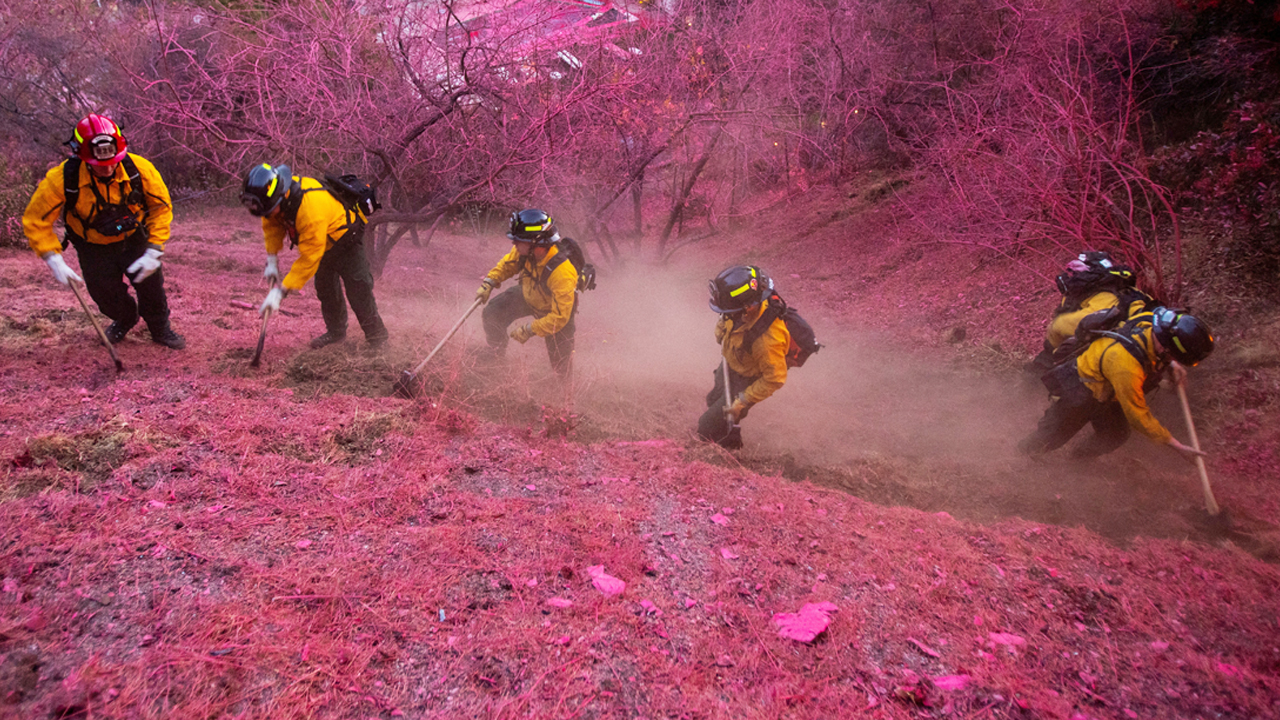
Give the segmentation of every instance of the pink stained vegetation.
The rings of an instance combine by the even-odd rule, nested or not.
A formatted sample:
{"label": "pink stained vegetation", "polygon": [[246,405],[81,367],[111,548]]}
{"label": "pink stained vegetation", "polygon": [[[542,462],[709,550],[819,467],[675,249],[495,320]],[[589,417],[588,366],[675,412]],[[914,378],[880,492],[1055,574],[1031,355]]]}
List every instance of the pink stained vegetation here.
{"label": "pink stained vegetation", "polygon": [[[306,340],[324,330],[310,287],[272,325],[262,370],[244,371],[257,332],[262,248],[259,229],[243,221],[247,240],[231,240],[219,226],[190,228],[171,244],[174,322],[191,345],[180,354],[152,345],[138,329],[119,348],[130,372],[117,378],[77,305],[28,251],[0,254],[0,266],[13,291],[2,294],[0,401],[0,634],[0,717],[45,718],[76,707],[105,720],[166,717],[316,718],[427,717],[791,717],[800,720],[866,715],[879,718],[1272,717],[1280,699],[1273,652],[1280,571],[1232,547],[1141,535],[1119,546],[1069,521],[1060,527],[1006,516],[980,523],[942,497],[955,519],[892,503],[874,504],[840,491],[758,470],[672,430],[669,438],[573,441],[543,435],[535,421],[488,418],[479,402],[437,394],[413,402],[385,396],[398,373],[419,361],[460,312],[432,292],[457,275],[468,282],[448,293],[470,293],[482,267],[453,268],[457,253],[401,245],[377,290],[400,355],[361,361],[358,345],[309,352]],[[772,633],[770,611],[829,599],[841,610],[811,645]],[[505,369],[480,378],[522,392],[546,380],[544,351],[525,347]],[[628,583],[627,593],[667,609],[661,617],[599,594],[584,567],[599,564]],[[463,375],[484,338],[471,327],[443,351],[439,377]],[[957,476],[927,487],[916,465],[876,461],[864,482],[894,478],[942,492]],[[1014,659],[986,635],[993,628],[1028,640]],[[805,379],[799,371],[775,408],[814,409],[795,401]],[[911,285],[885,294],[895,304],[927,287],[928,277],[911,275]],[[674,387],[666,401],[695,404],[707,389]],[[612,328],[588,306],[582,336]],[[971,681],[944,694],[934,679],[962,674]],[[848,311],[849,318],[886,324],[897,315]],[[709,513],[737,507],[728,525],[708,523]],[[802,370],[814,381],[825,372],[820,355]],[[227,306],[229,292],[254,300],[247,309]],[[1007,302],[974,322],[1022,310]],[[315,368],[346,368],[327,386]],[[430,305],[422,318],[401,309],[414,301]],[[716,556],[726,546],[743,556],[733,563]],[[763,406],[752,439],[765,440]],[[363,377],[382,394],[354,392]]]}
{"label": "pink stained vegetation", "polygon": [[806,643],[811,642],[819,635],[825,631],[831,622],[830,614],[837,611],[837,606],[832,603],[826,601],[817,603],[806,603],[797,613],[778,613],[773,616],[772,621],[778,628],[778,635],[784,638]]}

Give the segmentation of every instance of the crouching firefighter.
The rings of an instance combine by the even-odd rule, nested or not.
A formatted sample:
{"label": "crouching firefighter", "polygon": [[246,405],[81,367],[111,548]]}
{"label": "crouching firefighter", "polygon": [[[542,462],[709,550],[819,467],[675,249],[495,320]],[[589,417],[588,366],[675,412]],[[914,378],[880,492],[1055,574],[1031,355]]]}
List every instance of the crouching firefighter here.
{"label": "crouching firefighter", "polygon": [[1185,383],[1186,367],[1198,364],[1212,352],[1215,342],[1205,323],[1190,314],[1158,306],[1153,311],[1139,314],[1112,330],[1093,331],[1081,342],[1082,351],[1045,373],[1043,381],[1050,392],[1051,403],[1034,432],[1019,443],[1018,448],[1023,454],[1038,455],[1061,447],[1087,424],[1093,424],[1094,434],[1072,450],[1075,457],[1088,459],[1114,451],[1126,441],[1132,427],[1158,444],[1166,445],[1190,461],[1203,454],[1175,439],[1150,412],[1145,396],[1156,388],[1167,369],[1177,385]]}
{"label": "crouching firefighter", "polygon": [[[251,214],[261,218],[267,257],[263,275],[272,285],[260,308],[260,314],[278,311],[282,299],[290,292],[299,290],[313,277],[326,329],[325,333],[311,340],[310,347],[317,349],[345,340],[348,323],[347,302],[356,316],[370,349],[380,349],[387,344],[388,332],[380,316],[373,293],[374,278],[362,243],[367,220],[361,207],[344,205],[327,186],[314,178],[293,176],[288,165],[273,166],[264,163],[251,168],[245,175],[241,201]],[[278,265],[278,257],[286,237],[298,250],[298,255],[283,278]]]}
{"label": "crouching firefighter", "polygon": [[[24,231],[31,248],[48,264],[56,280],[66,286],[72,281],[83,282],[100,311],[113,321],[104,331],[112,345],[121,342],[142,317],[154,342],[173,349],[185,348],[185,339],[172,330],[160,259],[170,235],[173,213],[168,189],[154,165],[143,157],[127,152],[127,143],[119,127],[106,116],[91,114],[77,123],[70,144],[74,156],[49,170],[36,189],[23,216]],[[66,263],[61,254],[69,244],[76,249],[83,280]],[[66,237],[60,242],[52,229],[60,210]],[[124,277],[132,284],[138,300],[130,296]]]}
{"label": "crouching firefighter", "polygon": [[755,266],[734,266],[725,270],[710,282],[710,308],[721,316],[715,327],[715,339],[721,345],[722,363],[714,372],[714,387],[706,396],[707,409],[698,420],[698,436],[732,449],[742,447],[740,422],[754,405],[771,396],[786,383],[789,367],[798,367],[819,347],[808,324],[775,293],[772,280]]}
{"label": "crouching firefighter", "polygon": [[[568,238],[561,238],[551,217],[541,209],[525,209],[511,215],[507,237],[513,241],[513,246],[486,275],[475,295],[485,306],[482,317],[488,345],[496,356],[504,355],[509,338],[523,344],[535,336],[544,338],[552,369],[562,378],[569,376],[575,345],[575,324],[578,290],[593,287],[593,282],[585,286],[580,280],[580,270],[572,260],[569,248],[577,246]],[[519,284],[489,299],[492,291],[504,281],[519,274]],[[507,329],[514,321],[531,316],[534,320]]]}
{"label": "crouching firefighter", "polygon": [[1082,252],[1067,265],[1063,273],[1056,277],[1056,285],[1062,297],[1047,330],[1042,351],[1026,366],[1026,370],[1038,376],[1048,371],[1061,359],[1076,349],[1072,345],[1078,325],[1083,318],[1110,308],[1120,308],[1120,321],[1150,310],[1159,305],[1157,301],[1137,288],[1137,277],[1132,268],[1115,262],[1106,251]]}

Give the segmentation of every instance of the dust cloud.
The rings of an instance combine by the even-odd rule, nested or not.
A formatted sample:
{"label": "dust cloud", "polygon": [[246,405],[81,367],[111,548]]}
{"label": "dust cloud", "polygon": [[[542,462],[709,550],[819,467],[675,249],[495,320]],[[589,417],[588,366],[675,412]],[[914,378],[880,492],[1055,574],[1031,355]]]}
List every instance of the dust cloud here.
{"label": "dust cloud", "polygon": [[[573,428],[572,438],[582,442],[668,438],[689,447],[689,457],[836,487],[878,504],[905,505],[980,521],[1016,516],[1048,523],[1084,526],[1116,540],[1141,535],[1184,537],[1198,534],[1188,517],[1200,500],[1195,473],[1168,452],[1137,436],[1103,460],[1078,462],[1058,451],[1038,462],[1016,454],[1015,443],[1032,430],[1048,403],[1042,386],[1008,371],[962,365],[948,348],[921,347],[896,334],[860,329],[857,316],[831,317],[805,302],[800,278],[775,274],[778,292],[806,316],[824,347],[801,368],[793,368],[783,389],[754,408],[743,423],[744,449],[727,454],[693,437],[719,362],[719,347],[712,337],[717,316],[707,305],[707,281],[726,266],[753,258],[712,258],[692,254],[665,267],[638,261],[599,265],[599,287],[580,296],[573,381],[565,387],[550,370],[543,341],[510,346],[504,361],[487,366],[479,312],[475,312],[428,372],[442,396],[491,420],[550,434],[554,423]],[[382,290],[406,366],[422,358],[469,305],[479,279],[509,247],[501,240],[447,237],[427,248],[403,253],[389,270]],[[1174,396],[1154,397],[1154,414],[1177,435],[1182,427]]]}
{"label": "dust cloud", "polygon": [[[1013,459],[1013,443],[1033,427],[1042,407],[1015,388],[1014,393],[997,379],[949,367],[942,357],[932,364],[912,356],[919,352],[881,335],[856,330],[856,318],[831,319],[805,307],[787,287],[802,280],[775,276],[777,291],[808,318],[824,347],[802,367],[790,370],[786,386],[754,408],[743,423],[744,443],[772,453],[791,453],[811,464],[840,463],[874,454],[917,459],[942,458],[978,460]],[[578,394],[580,411],[631,414],[639,418],[664,407],[679,424],[668,428],[633,428],[638,432],[679,437],[691,434],[719,363],[719,347],[712,336],[717,316],[707,305],[707,281],[724,267],[694,262],[670,268],[634,267],[601,279],[602,290],[584,295],[579,324],[578,368],[590,388]],[[616,388],[605,393],[605,382]]]}

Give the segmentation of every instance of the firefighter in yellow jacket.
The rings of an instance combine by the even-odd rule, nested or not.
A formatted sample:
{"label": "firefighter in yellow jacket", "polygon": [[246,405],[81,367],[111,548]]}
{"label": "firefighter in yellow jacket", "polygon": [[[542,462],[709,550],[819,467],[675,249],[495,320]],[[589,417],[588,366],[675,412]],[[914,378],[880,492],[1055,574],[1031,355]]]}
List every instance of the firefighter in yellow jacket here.
{"label": "firefighter in yellow jacket", "polygon": [[[721,315],[715,329],[716,342],[720,343],[723,360],[721,367],[715,370],[715,385],[706,397],[707,409],[698,421],[698,435],[728,448],[742,447],[739,424],[751,407],[772,395],[786,383],[788,370],[787,356],[791,343],[791,335],[783,318],[767,312],[773,292],[773,281],[755,266],[735,266],[725,270],[710,282],[710,308]],[[728,375],[730,401],[726,408],[725,367]],[[763,317],[768,327],[757,327]]]}
{"label": "firefighter in yellow jacket", "polygon": [[[504,354],[509,338],[523,344],[534,337],[544,337],[552,368],[562,377],[569,375],[575,344],[575,318],[577,310],[578,270],[560,245],[561,239],[552,218],[542,210],[527,209],[511,214],[508,236],[514,247],[489,271],[475,295],[486,306],[482,314],[488,346],[498,355]],[[504,281],[519,274],[519,284],[490,299],[491,293]],[[508,331],[508,327],[516,320],[531,316],[535,318]]]}
{"label": "firefighter in yellow jacket", "polygon": [[1201,453],[1177,440],[1152,414],[1147,404],[1146,395],[1157,387],[1166,370],[1170,370],[1176,383],[1185,383],[1186,367],[1196,365],[1212,352],[1215,343],[1206,325],[1193,315],[1157,306],[1152,312],[1139,314],[1114,331],[1102,333],[1072,362],[1062,363],[1043,378],[1051,393],[1051,403],[1039,423],[1037,430],[1019,443],[1019,451],[1034,456],[1061,447],[1087,424],[1093,424],[1094,434],[1072,451],[1074,456],[1083,458],[1100,456],[1116,449],[1127,440],[1131,427],[1158,444],[1166,445],[1189,460]]}
{"label": "firefighter in yellow jacket", "polygon": [[[289,292],[300,290],[313,277],[326,329],[325,333],[312,339],[309,346],[316,349],[345,340],[348,321],[347,306],[349,302],[371,350],[384,347],[388,339],[388,332],[380,316],[373,293],[374,277],[363,247],[363,238],[367,220],[358,207],[347,208],[324,185],[314,178],[293,176],[288,165],[273,166],[264,163],[253,167],[246,173],[241,200],[252,215],[261,217],[267,258],[263,275],[273,284],[260,308],[260,313],[277,312],[281,301]],[[286,238],[299,250],[286,275],[281,275],[277,260]]]}
{"label": "firefighter in yellow jacket", "polygon": [[1106,251],[1091,251],[1080,254],[1068,264],[1064,272],[1056,277],[1056,283],[1062,297],[1047,330],[1042,350],[1027,366],[1028,371],[1041,375],[1053,367],[1055,352],[1074,335],[1082,319],[1089,315],[1123,305],[1120,319],[1125,320],[1156,306],[1156,300],[1136,288],[1136,278],[1132,268],[1115,262]]}
{"label": "firefighter in yellow jacket", "polygon": [[[24,231],[30,246],[49,266],[56,280],[66,286],[72,281],[83,282],[101,312],[112,320],[105,333],[112,344],[121,342],[142,317],[154,342],[175,349],[185,348],[185,340],[172,330],[160,259],[169,236],[173,213],[168,189],[154,165],[143,157],[127,152],[127,143],[119,127],[106,116],[90,114],[77,124],[70,143],[75,155],[48,171],[34,193],[23,216]],[[69,268],[61,254],[68,245],[75,247],[84,279]],[[66,236],[60,242],[52,227],[61,214]],[[128,277],[137,295],[136,302],[130,295],[123,278]]]}

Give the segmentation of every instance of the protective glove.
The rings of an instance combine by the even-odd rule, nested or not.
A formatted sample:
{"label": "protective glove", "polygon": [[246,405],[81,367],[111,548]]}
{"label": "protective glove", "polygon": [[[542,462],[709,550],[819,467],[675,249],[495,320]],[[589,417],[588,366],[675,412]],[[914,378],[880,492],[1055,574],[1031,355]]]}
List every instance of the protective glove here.
{"label": "protective glove", "polygon": [[275,280],[278,284],[282,279],[278,265],[278,256],[275,254],[268,254],[265,267],[263,277],[269,280]]}
{"label": "protective glove", "polygon": [[288,291],[278,285],[271,288],[259,309],[260,315],[264,315],[269,312],[275,314],[279,309],[281,300],[287,295]]}
{"label": "protective glove", "polygon": [[69,285],[69,280],[75,280],[79,282],[83,282],[82,278],[73,271],[64,261],[60,253],[50,251],[43,258],[51,270],[56,280],[64,285]]}
{"label": "protective glove", "polygon": [[730,407],[726,409],[726,414],[731,423],[737,424],[742,416],[751,405],[747,402],[743,393],[740,393],[734,400]]}
{"label": "protective glove", "polygon": [[126,269],[126,273],[132,276],[134,283],[141,282],[151,275],[161,267],[161,263],[159,259],[162,256],[163,252],[155,248],[148,248],[140,258],[139,258]]}
{"label": "protective glove", "polygon": [[480,287],[476,292],[476,298],[481,301],[482,305],[487,303],[493,290],[496,285],[491,279],[486,278]]}
{"label": "protective glove", "polygon": [[509,336],[516,341],[523,344],[536,335],[529,324],[526,323],[517,327],[510,332]]}

